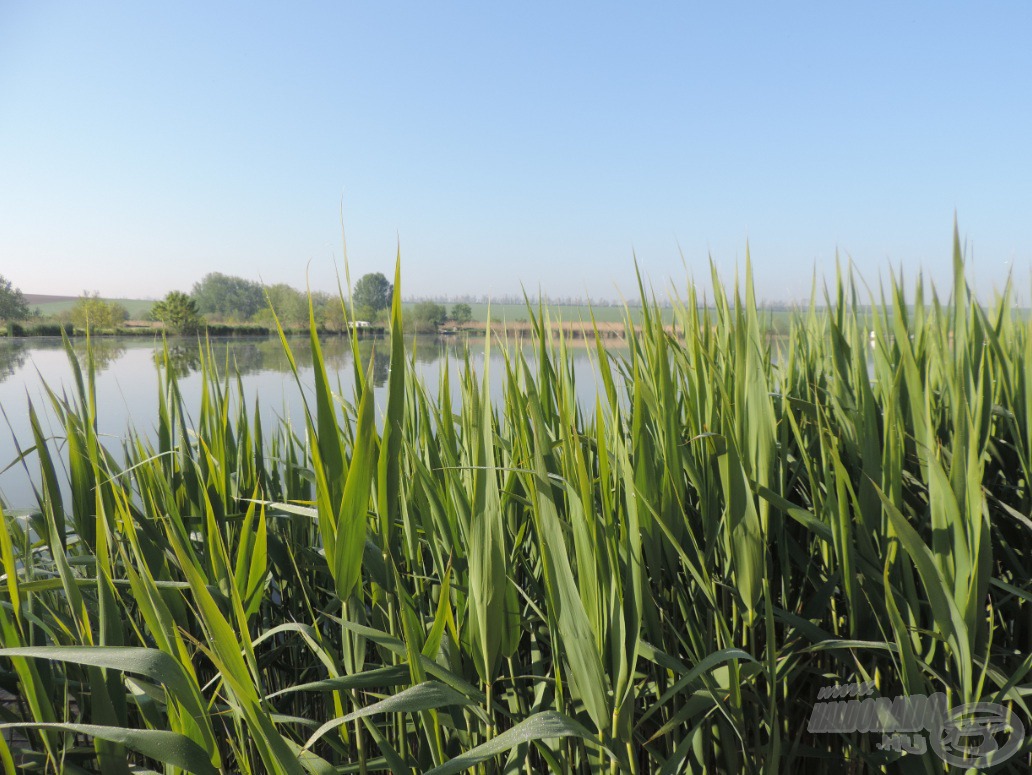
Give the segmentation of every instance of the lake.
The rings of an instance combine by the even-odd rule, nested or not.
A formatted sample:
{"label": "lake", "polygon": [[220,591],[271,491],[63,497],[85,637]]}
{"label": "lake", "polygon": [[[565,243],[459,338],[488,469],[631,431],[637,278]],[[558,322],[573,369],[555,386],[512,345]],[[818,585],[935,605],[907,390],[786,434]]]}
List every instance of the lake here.
{"label": "lake", "polygon": [[[33,446],[27,408],[31,400],[45,432],[59,438],[64,432],[56,422],[43,383],[56,392],[75,393],[72,368],[60,338],[4,339],[0,340],[0,405],[7,420],[0,418],[0,498],[6,507],[27,508],[36,504],[31,481],[38,480],[35,457],[28,456],[28,473],[22,464],[9,465],[17,458],[17,449]],[[144,436],[153,437],[158,415],[158,366],[162,353],[162,341],[148,337],[111,337],[92,340],[96,369],[98,433],[112,441],[108,448],[118,453],[119,441],[130,426]],[[211,341],[223,374],[227,363],[239,372],[249,407],[258,399],[265,420],[277,415],[302,428],[305,420],[301,395],[280,342],[277,338],[230,338]],[[415,372],[431,392],[435,393],[447,364],[453,395],[457,400],[460,370],[467,346],[478,369],[482,371],[485,347],[483,338],[422,338],[405,338],[408,351],[415,359]],[[194,410],[199,407],[201,386],[199,349],[196,340],[168,340],[185,403]],[[330,337],[321,343],[328,372],[346,400],[353,397],[353,356],[348,340]],[[597,383],[594,342],[589,340],[569,344],[579,397],[589,407],[593,402]],[[389,358],[389,340],[360,341],[360,354],[366,368],[372,358],[374,391],[379,411],[385,406]],[[289,339],[304,389],[310,394],[313,389],[311,349],[307,337]],[[501,399],[505,362],[499,348],[492,348],[490,371],[493,399]],[[86,343],[76,340],[72,347],[83,361]],[[529,346],[524,352],[531,365],[537,361]]]}

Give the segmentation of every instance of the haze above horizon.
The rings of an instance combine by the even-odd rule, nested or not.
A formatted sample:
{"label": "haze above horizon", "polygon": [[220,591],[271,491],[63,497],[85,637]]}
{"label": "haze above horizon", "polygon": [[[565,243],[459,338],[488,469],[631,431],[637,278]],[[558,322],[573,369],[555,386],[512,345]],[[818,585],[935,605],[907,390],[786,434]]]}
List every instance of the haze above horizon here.
{"label": "haze above horizon", "polygon": [[551,295],[608,298],[635,294],[634,257],[658,292],[691,276],[708,284],[710,256],[728,280],[750,249],[758,296],[782,302],[809,296],[812,276],[834,277],[836,254],[852,259],[871,286],[893,267],[912,277],[920,270],[948,293],[954,212],[968,247],[968,274],[980,295],[992,293],[1012,271],[1023,303],[1028,303],[1032,266],[1032,46],[1032,4],[867,3],[861,6],[661,3],[643,7],[605,3],[444,4],[327,2],[263,7],[187,2],[171,5],[13,1],[0,8],[0,272],[27,293],[76,295],[86,288],[110,297],[146,298],[189,288],[209,270],[291,285],[336,290],[342,210],[352,279],[372,270],[390,273],[400,243],[405,295],[517,294],[521,286]]}

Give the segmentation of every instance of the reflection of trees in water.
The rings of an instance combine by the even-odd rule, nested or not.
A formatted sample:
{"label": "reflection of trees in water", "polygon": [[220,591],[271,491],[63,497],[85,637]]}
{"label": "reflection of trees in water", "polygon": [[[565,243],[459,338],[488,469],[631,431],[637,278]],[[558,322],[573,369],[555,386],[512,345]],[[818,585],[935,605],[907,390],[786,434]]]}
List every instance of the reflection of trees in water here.
{"label": "reflection of trees in water", "polygon": [[[257,339],[221,339],[205,342],[181,340],[169,343],[169,358],[177,376],[184,377],[201,369],[202,351],[220,375],[231,374],[245,375],[263,371],[289,373],[291,369],[289,360],[278,337]],[[331,372],[350,367],[352,355],[349,341],[344,338],[334,338],[320,343],[326,368]],[[313,357],[309,339],[295,339],[288,340],[293,360],[301,371],[313,367]],[[160,366],[164,359],[163,350],[159,347],[154,350],[154,361]]]}
{"label": "reflection of trees in water", "polygon": [[[278,337],[202,339],[185,337],[167,339],[170,363],[177,377],[184,378],[200,370],[203,351],[210,349],[212,363],[220,375],[225,376],[228,364],[230,376],[236,373],[243,375],[264,372],[290,373],[290,363]],[[483,352],[483,337],[405,337],[407,355],[420,365],[431,365],[446,357],[462,363],[467,349],[478,359]],[[91,342],[97,373],[107,369],[126,352],[126,347],[153,347],[153,358],[158,367],[164,363],[164,347],[135,339],[96,337]],[[358,353],[364,374],[372,366],[372,382],[377,387],[383,387],[388,379],[391,343],[389,338],[359,340]],[[39,349],[63,349],[61,342],[28,342],[0,340],[0,383],[28,363],[31,353]],[[345,336],[320,339],[324,361],[331,377],[341,373],[348,382],[353,369],[352,341]],[[310,342],[307,337],[291,337],[288,341],[295,362],[301,371],[312,369],[313,360]],[[85,340],[73,340],[73,351],[85,368]],[[588,356],[576,346],[569,351],[574,362]]]}
{"label": "reflection of trees in water", "polygon": [[229,348],[213,347],[214,361],[215,366],[219,373],[223,375],[227,373],[233,374],[238,373],[242,375],[253,373],[264,369],[267,357],[257,342],[245,342]]}
{"label": "reflection of trees in water", "polygon": [[[372,361],[372,380],[375,387],[383,387],[388,379],[390,367],[390,340],[381,340],[376,342],[364,341],[359,342],[359,353],[364,371],[368,370]],[[449,355],[451,344],[441,339],[420,339],[416,344],[410,339],[405,341],[408,357],[413,357],[417,363],[432,364]],[[346,352],[345,362],[350,363],[350,348]]]}
{"label": "reflection of trees in water", "polygon": [[430,339],[420,338],[411,346],[410,350],[416,362],[427,364],[431,364],[448,355],[450,342],[442,338],[436,338]]}
{"label": "reflection of trees in water", "polygon": [[[117,360],[125,354],[126,349],[117,339],[96,337],[90,339],[90,349],[92,353],[95,373],[99,374],[108,368]],[[73,352],[79,362],[85,370],[87,360],[87,349],[85,340],[75,339],[72,345]]]}
{"label": "reflection of trees in water", "polygon": [[0,383],[11,376],[20,368],[24,365],[27,358],[24,343],[20,342],[5,342],[0,345]]}
{"label": "reflection of trees in water", "polygon": [[[290,363],[281,343],[276,337],[256,342],[257,351],[260,356],[259,369],[285,373],[291,370]],[[350,367],[352,356],[349,341],[341,336],[319,341],[324,363],[330,372]],[[295,363],[300,370],[313,368],[313,357],[310,341],[306,338],[292,338],[287,341]]]}
{"label": "reflection of trees in water", "polygon": [[[228,348],[230,366],[235,364],[241,374],[252,373],[258,371],[268,371],[287,373],[291,370],[290,361],[278,337],[243,342],[237,341],[219,342],[213,345],[217,355],[221,352],[219,361],[220,369],[225,363],[225,356]],[[327,369],[334,371],[350,365],[351,361],[350,345],[345,338],[334,338],[319,342]],[[288,344],[295,363],[300,370],[310,369],[314,365],[310,341],[306,338],[290,338]]]}
{"label": "reflection of trees in water", "polygon": [[[64,346],[61,342],[38,342],[8,341],[0,344],[0,382],[9,378],[19,369],[24,366],[32,351],[45,350],[62,350]],[[125,353],[126,348],[115,340],[94,337],[91,341],[95,372],[99,374],[108,368]],[[81,366],[85,369],[87,360],[87,351],[85,340],[77,340],[72,342],[72,350]]]}
{"label": "reflection of trees in water", "polygon": [[372,356],[373,360],[372,367],[372,380],[375,387],[382,387],[385,385],[389,375],[390,355],[388,351],[378,349],[373,352]]}
{"label": "reflection of trees in water", "polygon": [[[183,378],[200,369],[200,348],[196,345],[191,345],[170,344],[167,349],[168,353],[168,362],[171,373],[178,378]],[[165,363],[165,351],[161,348],[154,350],[153,357],[156,365],[162,367]]]}
{"label": "reflection of trees in water", "polygon": [[[186,337],[175,337],[167,340],[169,362],[177,377],[184,378],[199,371],[203,360],[208,358],[220,375],[235,374],[245,375],[263,371],[290,373],[290,362],[278,337],[228,338],[205,340]],[[419,337],[418,342],[406,337],[406,352],[419,364],[431,364],[445,357],[462,358],[466,344],[464,339]],[[364,373],[372,366],[373,385],[381,387],[387,383],[390,361],[390,338],[359,340],[358,351]],[[10,377],[27,362],[32,351],[38,349],[62,349],[62,343],[0,342],[0,382]],[[137,339],[121,339],[110,337],[94,337],[90,341],[97,373],[104,371],[126,353],[126,347],[151,346]],[[328,373],[351,372],[353,360],[352,341],[346,336],[333,336],[319,340]],[[311,345],[308,337],[290,337],[288,342],[294,361],[300,370],[312,369],[313,364]],[[77,339],[72,342],[73,351],[84,368],[86,360],[85,339]],[[153,360],[157,366],[163,367],[165,347],[159,342],[153,346]],[[478,349],[478,342],[470,344],[473,350]]]}

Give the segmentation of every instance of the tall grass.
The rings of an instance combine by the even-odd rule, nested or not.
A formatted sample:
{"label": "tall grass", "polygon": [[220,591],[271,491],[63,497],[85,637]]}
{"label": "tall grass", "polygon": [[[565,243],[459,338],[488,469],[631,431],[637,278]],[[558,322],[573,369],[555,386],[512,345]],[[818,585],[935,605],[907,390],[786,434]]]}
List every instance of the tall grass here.
{"label": "tall grass", "polygon": [[[822,687],[870,680],[880,696],[944,692],[952,705],[978,700],[1004,703],[1026,720],[1032,652],[1032,491],[1032,329],[1013,315],[1009,288],[990,310],[971,298],[956,247],[954,286],[947,301],[920,289],[909,299],[897,277],[877,299],[863,299],[848,274],[796,316],[787,339],[767,339],[747,268],[744,285],[717,289],[715,310],[702,309],[693,287],[674,308],[675,330],[643,289],[640,319],[627,317],[629,354],[616,358],[595,341],[598,391],[593,405],[578,402],[568,342],[551,328],[546,309],[528,310],[535,332],[534,352],[496,342],[501,360],[465,358],[457,394],[446,368],[437,386],[418,381],[399,335],[391,339],[387,403],[378,409],[356,343],[354,393],[341,396],[313,334],[314,390],[306,390],[305,427],[290,427],[245,404],[241,382],[212,346],[201,351],[204,392],[199,406],[185,406],[174,368],[162,368],[156,435],[127,434],[117,455],[100,444],[91,357],[73,360],[75,389],[48,397],[64,431],[59,455],[31,407],[33,438],[22,441],[23,461],[38,468],[38,508],[1,519],[2,761],[8,771],[213,773],[480,772],[937,772],[947,766],[937,757],[878,750],[878,734],[811,734],[806,725]],[[400,278],[396,277],[391,328],[401,331]],[[1028,744],[1002,767],[1027,772]],[[491,395],[488,370],[503,368],[502,395]]]}

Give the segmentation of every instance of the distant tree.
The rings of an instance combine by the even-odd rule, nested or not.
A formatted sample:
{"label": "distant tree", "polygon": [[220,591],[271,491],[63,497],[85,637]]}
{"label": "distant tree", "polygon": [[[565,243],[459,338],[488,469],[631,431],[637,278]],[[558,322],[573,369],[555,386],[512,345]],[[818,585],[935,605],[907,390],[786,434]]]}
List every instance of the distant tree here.
{"label": "distant tree", "polygon": [[121,303],[114,301],[107,301],[106,303],[109,311],[112,327],[118,326],[128,320],[130,316],[128,309]]}
{"label": "distant tree", "polygon": [[374,319],[380,311],[389,308],[393,289],[391,284],[382,273],[369,273],[360,278],[356,284],[353,293],[352,300],[359,318]]}
{"label": "distant tree", "polygon": [[11,321],[22,320],[30,316],[29,306],[21,290],[14,287],[11,281],[0,275],[0,321]]}
{"label": "distant tree", "polygon": [[151,312],[152,319],[162,322],[167,329],[179,333],[189,333],[195,331],[202,322],[196,303],[189,295],[180,291],[171,291],[164,298],[153,305]]}
{"label": "distant tree", "polygon": [[452,306],[450,318],[455,322],[460,324],[470,322],[472,319],[472,310],[469,304],[463,303],[457,303]]}
{"label": "distant tree", "polygon": [[324,319],[329,309],[333,307],[341,308],[341,302],[338,295],[320,291],[309,291],[305,300],[305,318],[307,323],[308,313],[308,301],[311,301],[312,308],[317,326],[321,327],[325,325]]}
{"label": "distant tree", "polygon": [[447,321],[447,311],[444,306],[433,302],[419,302],[413,307],[412,317],[413,323],[416,331],[423,332],[434,332]]}
{"label": "distant tree", "polygon": [[124,306],[117,302],[101,299],[97,291],[90,292],[84,291],[82,295],[78,298],[70,313],[71,322],[84,330],[105,329],[113,329],[128,319],[128,311]]}
{"label": "distant tree", "polygon": [[286,284],[281,283],[264,287],[263,292],[265,296],[263,307],[254,317],[254,321],[272,326],[274,322],[270,304],[281,324],[286,327],[292,327],[305,326],[309,319],[307,297],[300,291]]}
{"label": "distant tree", "polygon": [[197,304],[198,312],[205,315],[214,315],[225,319],[244,320],[250,319],[265,306],[264,293],[261,284],[242,278],[214,272],[208,274],[193,286],[191,295]]}
{"label": "distant tree", "polygon": [[317,292],[312,294],[313,303],[317,322],[326,330],[337,332],[344,331],[347,327],[349,311],[338,295]]}

